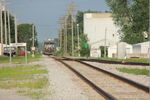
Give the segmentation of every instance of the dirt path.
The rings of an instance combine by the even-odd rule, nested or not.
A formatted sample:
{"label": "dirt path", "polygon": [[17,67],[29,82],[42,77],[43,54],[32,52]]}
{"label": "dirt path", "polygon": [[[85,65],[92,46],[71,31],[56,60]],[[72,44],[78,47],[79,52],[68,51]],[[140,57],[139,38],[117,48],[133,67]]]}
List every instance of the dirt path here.
{"label": "dirt path", "polygon": [[16,93],[15,90],[0,90],[0,100],[34,100],[30,98],[25,96],[21,96]]}

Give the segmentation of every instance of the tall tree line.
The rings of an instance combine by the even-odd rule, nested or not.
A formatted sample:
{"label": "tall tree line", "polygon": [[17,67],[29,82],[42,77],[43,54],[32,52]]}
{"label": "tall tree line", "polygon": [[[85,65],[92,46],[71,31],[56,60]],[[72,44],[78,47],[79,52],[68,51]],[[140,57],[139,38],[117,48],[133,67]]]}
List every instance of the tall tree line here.
{"label": "tall tree line", "polygon": [[[27,48],[30,52],[31,51],[32,43],[32,41],[33,37],[32,39],[33,27],[32,29],[33,25],[34,24],[30,24],[26,23],[27,24],[21,24],[17,26],[18,30],[18,42],[23,43],[27,43]],[[38,43],[37,34],[36,28],[34,28],[34,32],[35,40],[34,39],[35,43],[35,47],[38,47]]]}
{"label": "tall tree line", "polygon": [[120,28],[120,37],[122,41],[126,42],[131,44],[138,43],[146,41],[148,41],[148,39],[145,39],[143,35],[143,32],[147,32],[148,34],[149,28],[149,0],[106,0],[107,3],[110,8],[111,12],[113,13],[113,17],[115,24],[119,26]]}

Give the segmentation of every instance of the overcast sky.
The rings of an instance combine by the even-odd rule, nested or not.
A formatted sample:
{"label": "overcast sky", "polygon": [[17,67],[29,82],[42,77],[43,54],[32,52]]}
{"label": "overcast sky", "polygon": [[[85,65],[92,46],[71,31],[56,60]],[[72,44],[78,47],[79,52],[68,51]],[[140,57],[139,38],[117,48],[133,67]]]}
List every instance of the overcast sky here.
{"label": "overcast sky", "polygon": [[76,10],[87,11],[85,10],[103,11],[108,10],[108,8],[105,2],[105,0],[6,0],[8,4],[7,7],[11,12],[11,13],[16,15],[18,19],[18,23],[33,23],[35,24],[37,28],[37,32],[39,33],[38,38],[41,41],[45,40],[50,37],[55,38],[57,37],[57,31],[59,28],[58,21],[60,17],[61,16],[65,15],[67,6],[69,4],[73,1],[76,5],[77,6]]}

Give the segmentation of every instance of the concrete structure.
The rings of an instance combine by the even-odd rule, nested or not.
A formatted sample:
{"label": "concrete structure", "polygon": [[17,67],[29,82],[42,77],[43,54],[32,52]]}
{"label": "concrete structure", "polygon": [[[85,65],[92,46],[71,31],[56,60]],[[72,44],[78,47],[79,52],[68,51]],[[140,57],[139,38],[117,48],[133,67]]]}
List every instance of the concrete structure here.
{"label": "concrete structure", "polygon": [[127,57],[130,53],[131,55],[133,50],[132,49],[132,45],[128,44],[124,42],[120,42],[115,45],[108,47],[108,57],[113,58],[118,58],[123,59],[127,58]]}
{"label": "concrete structure", "polygon": [[113,46],[108,47],[108,57],[113,58],[117,58],[117,45],[113,45]]}
{"label": "concrete structure", "polygon": [[[102,55],[101,54],[101,53],[97,51],[100,48],[100,46],[111,46],[115,44],[119,41],[118,30],[117,26],[115,26],[112,16],[112,14],[110,13],[87,13],[85,14],[84,15],[84,34],[87,34],[88,40],[89,38],[89,42],[91,49],[91,56],[97,57]],[[97,54],[95,53],[97,52]],[[96,49],[96,52],[95,51]]]}
{"label": "concrete structure", "polygon": [[133,55],[130,56],[135,56],[139,58],[148,58],[150,53],[150,41],[147,42],[146,42],[135,44],[133,46]]}
{"label": "concrete structure", "polygon": [[150,47],[150,41],[147,41],[149,42],[145,42],[136,44],[133,45],[133,53],[144,53],[148,54]]}
{"label": "concrete structure", "polygon": [[108,47],[108,57],[115,58],[113,57],[118,58],[122,58],[120,59],[127,58],[149,58],[150,54],[150,41],[146,42],[145,42],[132,45],[128,44],[124,42],[121,42],[116,45],[115,45]]}
{"label": "concrete structure", "polygon": [[117,44],[117,58],[122,59],[126,59],[127,57],[127,55],[132,54],[132,45],[128,44],[124,42],[121,42]]}
{"label": "concrete structure", "polygon": [[99,48],[92,48],[92,50],[90,52],[90,56],[93,57],[101,57],[101,52]]}

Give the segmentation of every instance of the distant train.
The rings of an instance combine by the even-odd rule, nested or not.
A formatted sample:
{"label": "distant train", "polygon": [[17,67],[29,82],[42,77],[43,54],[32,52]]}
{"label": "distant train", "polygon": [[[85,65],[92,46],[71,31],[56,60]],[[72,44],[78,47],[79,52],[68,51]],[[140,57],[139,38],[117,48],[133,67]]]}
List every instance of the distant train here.
{"label": "distant train", "polygon": [[49,39],[48,41],[44,42],[43,54],[48,55],[53,55],[55,51],[55,44],[53,40]]}

